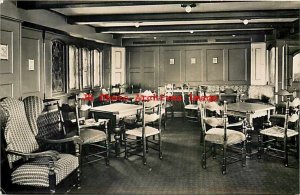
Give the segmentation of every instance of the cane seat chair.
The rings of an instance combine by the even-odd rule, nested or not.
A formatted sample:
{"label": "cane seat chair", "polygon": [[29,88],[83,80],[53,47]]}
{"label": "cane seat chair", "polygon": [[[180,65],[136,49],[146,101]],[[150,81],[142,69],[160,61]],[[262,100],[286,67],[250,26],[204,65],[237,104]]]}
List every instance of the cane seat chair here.
{"label": "cane seat chair", "polygon": [[[90,150],[94,149],[96,151],[88,153],[84,156],[84,160],[80,159],[82,164],[87,164],[99,161],[105,159],[107,166],[109,163],[109,155],[108,126],[108,120],[103,120],[101,119],[97,121],[93,118],[89,119],[85,119],[85,117],[79,117],[79,113],[78,100],[75,95],[75,105],[63,104],[59,107],[61,118],[62,124],[67,137],[75,135],[79,136],[82,141],[82,147]],[[100,125],[104,127],[104,131],[99,129]],[[72,98],[74,97],[69,97]]]}
{"label": "cane seat chair", "polygon": [[[70,137],[69,139],[49,140],[48,144],[59,144],[67,142],[73,142],[76,146],[76,156],[71,154],[63,153],[59,153],[58,151],[50,150],[44,150],[38,143],[34,131],[38,129],[32,129],[25,111],[24,103],[21,101],[7,97],[0,102],[1,111],[5,113],[6,118],[4,126],[3,138],[2,142],[5,142],[5,149],[11,172],[11,178],[12,184],[23,186],[28,186],[40,188],[48,188],[52,194],[54,193],[58,184],[59,184],[69,176],[73,175],[77,176],[77,185],[80,189],[80,177],[79,154],[79,145],[80,139],[77,137]],[[37,121],[30,119],[31,123],[37,123]]]}
{"label": "cane seat chair", "polygon": [[[242,166],[245,166],[246,156],[245,148],[246,144],[246,138],[245,134],[246,130],[246,121],[230,124],[228,123],[227,112],[227,103],[228,102],[224,101],[224,107],[220,106],[215,102],[205,102],[201,103],[200,107],[201,113],[201,121],[204,138],[203,146],[202,167],[205,169],[207,165],[207,152],[208,152],[206,148],[208,143],[212,144],[212,149],[211,153],[214,158],[216,154],[216,146],[220,146],[222,153],[222,169],[221,167],[222,174],[226,174],[227,164],[228,164],[227,159],[234,159],[231,163],[235,162],[240,161],[242,162]],[[238,154],[234,156],[227,155],[227,150],[229,147],[233,148]],[[214,116],[207,116],[207,110],[212,111],[220,115]],[[227,128],[242,127],[242,132]],[[241,157],[239,159],[237,155]]]}
{"label": "cane seat chair", "polygon": [[[125,131],[125,159],[127,159],[129,155],[137,155],[143,157],[143,162],[145,165],[147,161],[146,154],[149,148],[156,150],[159,154],[159,158],[162,159],[162,155],[161,146],[162,143],[161,138],[161,116],[162,106],[161,101],[151,101],[147,102],[143,101],[142,103],[143,107],[139,114],[137,114],[137,123],[140,126],[130,130]],[[155,122],[158,121],[158,127],[147,125],[147,124]],[[143,152],[142,155],[139,154],[138,149],[141,143]],[[154,113],[149,113],[149,110],[154,110]],[[156,141],[155,136],[158,135],[158,139]],[[150,140],[152,136],[153,140]],[[148,111],[148,113],[145,112]]]}
{"label": "cane seat chair", "polygon": [[188,85],[183,84],[181,87],[182,97],[184,112],[184,120],[189,120],[195,122],[199,122],[199,108],[197,100],[196,103],[194,100],[197,94],[193,93],[196,91]]}
{"label": "cane seat chair", "polygon": [[164,91],[159,90],[161,91],[159,92],[163,92],[162,95],[164,95],[166,99],[165,104],[166,105],[163,105],[166,114],[165,118],[167,119],[169,114],[168,114],[170,111],[171,115],[171,119],[174,119],[174,106],[172,100],[172,99],[174,96],[174,84],[166,84],[164,87]]}
{"label": "cane seat chair", "polygon": [[[296,99],[291,102],[289,98],[287,98],[285,114],[284,115],[284,124],[281,126],[277,125],[273,126],[260,130],[258,138],[259,147],[258,148],[258,158],[261,158],[261,156],[264,151],[271,156],[283,159],[284,164],[287,168],[289,165],[289,152],[290,147],[288,143],[292,138],[296,138],[296,146],[297,156],[299,153],[299,112],[300,101]],[[267,139],[264,142],[261,138],[262,135],[269,139]],[[271,154],[271,151],[276,152]],[[279,152],[282,155],[278,155]]]}

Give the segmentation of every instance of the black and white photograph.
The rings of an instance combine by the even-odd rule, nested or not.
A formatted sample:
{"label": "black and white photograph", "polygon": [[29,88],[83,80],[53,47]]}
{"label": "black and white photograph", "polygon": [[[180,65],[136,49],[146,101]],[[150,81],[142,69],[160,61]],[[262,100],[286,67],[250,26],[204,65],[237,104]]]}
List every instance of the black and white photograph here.
{"label": "black and white photograph", "polygon": [[72,0],[0,0],[0,133],[1,143],[0,194],[73,194],[142,195],[259,194],[300,194],[299,172],[300,88],[300,0],[141,0]]}

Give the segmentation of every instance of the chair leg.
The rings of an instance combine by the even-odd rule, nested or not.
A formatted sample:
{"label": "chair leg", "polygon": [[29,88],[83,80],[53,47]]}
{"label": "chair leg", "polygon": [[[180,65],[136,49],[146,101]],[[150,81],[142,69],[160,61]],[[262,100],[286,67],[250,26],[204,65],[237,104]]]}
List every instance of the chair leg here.
{"label": "chair leg", "polygon": [[107,139],[105,140],[106,148],[106,158],[105,156],[106,165],[109,165],[109,144]]}
{"label": "chair leg", "polygon": [[202,161],[202,168],[205,169],[206,169],[206,145],[205,138],[203,142],[203,146],[204,150],[203,148]]}
{"label": "chair leg", "polygon": [[212,152],[212,155],[213,159],[216,159],[216,149],[215,144],[212,144],[211,148]]}
{"label": "chair leg", "polygon": [[127,145],[127,137],[126,134],[124,138],[125,144],[124,148],[125,146],[125,154],[124,158],[127,159],[128,159]]}
{"label": "chair leg", "polygon": [[55,162],[51,161],[49,163],[49,186],[50,192],[51,194],[55,193],[56,179],[56,175],[54,171],[54,163]]}
{"label": "chair leg", "polygon": [[[148,145],[148,136],[146,139],[146,152],[147,154],[149,150]],[[155,137],[153,135],[153,140],[155,140]]]}
{"label": "chair leg", "polygon": [[225,175],[226,173],[226,157],[227,159],[226,154],[226,147],[227,147],[224,143],[223,148],[223,155],[222,170],[222,174]]}
{"label": "chair leg", "polygon": [[242,167],[245,167],[246,165],[246,141],[243,141],[242,145],[243,143],[242,150]]}
{"label": "chair leg", "polygon": [[163,158],[162,153],[161,147],[162,145],[161,134],[158,135],[159,141],[158,139],[159,149],[159,158],[162,159]]}
{"label": "chair leg", "polygon": [[285,136],[284,141],[284,163],[285,167],[288,167],[288,148],[287,143],[287,139]]}
{"label": "chair leg", "polygon": [[147,164],[146,159],[146,138],[143,138],[143,164],[146,165]]}
{"label": "chair leg", "polygon": [[166,129],[167,123],[166,125],[167,121],[167,111],[166,109],[164,116],[164,130]]}
{"label": "chair leg", "polygon": [[171,110],[171,118],[173,121],[174,117],[174,109],[172,105]]}
{"label": "chair leg", "polygon": [[261,136],[262,135],[258,134],[258,149],[257,158],[260,159],[261,159],[262,153],[263,142],[262,141]]}
{"label": "chair leg", "polygon": [[81,169],[82,165],[81,156],[80,157],[81,153],[81,144],[76,144],[75,149],[76,157],[78,158],[79,164],[79,165],[76,171],[77,171],[77,189],[81,189]]}

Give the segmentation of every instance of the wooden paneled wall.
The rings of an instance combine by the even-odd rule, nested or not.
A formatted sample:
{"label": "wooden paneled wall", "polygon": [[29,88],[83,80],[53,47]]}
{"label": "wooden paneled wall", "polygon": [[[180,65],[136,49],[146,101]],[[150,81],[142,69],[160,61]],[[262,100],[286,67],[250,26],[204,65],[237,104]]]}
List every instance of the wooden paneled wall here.
{"label": "wooden paneled wall", "polygon": [[207,84],[249,84],[250,80],[250,56],[251,52],[250,48],[250,44],[228,44],[224,45],[204,45],[182,46],[176,46],[128,47],[126,51],[127,69],[127,82],[130,84],[141,84],[143,88],[155,88],[166,83],[176,83],[174,84],[188,83],[192,85]]}
{"label": "wooden paneled wall", "polygon": [[159,79],[159,48],[157,47],[139,47],[137,48],[129,48],[126,53],[127,77],[127,83],[134,84],[141,84],[146,88],[154,88],[158,85]]}
{"label": "wooden paneled wall", "polygon": [[[56,39],[60,40],[67,45],[75,45],[81,48],[85,47],[91,49],[89,50],[96,49],[107,51],[110,51],[111,46],[73,37],[69,36],[31,28],[22,26],[22,21],[12,20],[1,17],[1,45],[4,45],[8,50],[8,55],[7,59],[1,59],[0,68],[0,98],[7,97],[24,98],[31,95],[38,96],[42,98],[56,98],[65,99],[71,93],[68,90],[58,95],[52,93],[52,53],[51,49],[52,45],[52,41]],[[110,54],[106,52],[104,55],[104,71],[108,69],[110,70],[110,58],[108,57]],[[105,82],[110,76],[110,72],[104,72],[104,80]],[[67,73],[67,62],[66,60],[66,75]],[[68,54],[66,53],[66,59]]]}
{"label": "wooden paneled wall", "polygon": [[44,57],[43,46],[43,41],[42,32],[32,29],[22,28],[21,51],[21,82],[22,96],[26,97],[31,95],[38,96],[43,98],[44,94],[44,65],[43,61]]}
{"label": "wooden paneled wall", "polygon": [[7,53],[7,57],[1,58],[0,69],[0,97],[13,97],[18,98],[21,96],[20,75],[21,70],[20,63],[20,51],[21,53],[20,44],[20,40],[21,26],[18,21],[8,20],[1,17],[1,44],[4,50],[8,50],[3,53]]}

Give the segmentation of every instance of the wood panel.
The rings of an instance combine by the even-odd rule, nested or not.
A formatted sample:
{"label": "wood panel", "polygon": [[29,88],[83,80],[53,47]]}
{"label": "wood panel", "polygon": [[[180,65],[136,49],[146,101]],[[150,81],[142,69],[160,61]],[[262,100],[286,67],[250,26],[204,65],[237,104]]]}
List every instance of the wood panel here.
{"label": "wood panel", "polygon": [[131,48],[127,48],[127,62],[127,74],[128,78],[127,83],[131,85],[140,85],[144,90],[147,89],[155,89],[158,84],[159,79],[157,78],[159,77],[158,72],[159,72],[158,67],[159,69],[158,63],[159,48],[157,47],[143,47],[139,48],[129,47]]}
{"label": "wood panel", "polygon": [[254,85],[265,85],[267,82],[267,77],[266,72],[267,74],[266,57],[266,43],[252,43],[251,46],[251,84]]}
{"label": "wood panel", "polygon": [[21,97],[20,73],[20,22],[14,21],[1,17],[1,44],[6,46],[8,50],[8,59],[1,59],[0,68],[0,98],[9,96],[17,98]]}
{"label": "wood panel", "polygon": [[[224,44],[220,45],[197,45],[175,46],[155,46],[127,47],[127,63],[128,67],[127,72],[128,78],[127,82],[129,83],[134,82],[134,84],[148,85],[144,73],[155,72],[155,87],[164,85],[166,83],[173,83],[179,85],[185,82],[192,85],[211,84],[249,84],[250,78],[250,44]],[[151,69],[154,61],[155,68]],[[213,62],[214,58],[216,59],[215,63]]]}
{"label": "wood panel", "polygon": [[126,75],[125,56],[125,48],[117,47],[112,47],[111,50],[112,50],[111,53],[111,85],[122,84],[126,83]]}
{"label": "wood panel", "polygon": [[0,94],[4,94],[5,95],[1,96],[0,97],[14,97],[13,90],[14,88],[13,83],[8,83],[10,84],[0,84]]}
{"label": "wood panel", "polygon": [[224,54],[223,56],[224,50],[222,49],[208,49],[206,52],[206,80],[209,81],[225,81],[224,70]]}
{"label": "wood panel", "polygon": [[164,74],[164,80],[166,83],[179,82],[181,81],[182,74],[182,70],[181,65],[182,67],[181,58],[182,52],[179,48],[178,50],[166,49],[164,52],[162,58],[163,56]]}
{"label": "wood panel", "polygon": [[144,87],[146,89],[154,89],[155,87],[155,73],[153,72],[144,72],[144,77],[143,79],[145,80]]}
{"label": "wood panel", "polygon": [[247,81],[247,49],[243,48],[235,48],[231,49],[228,49],[228,81]]}
{"label": "wood panel", "polygon": [[21,72],[22,96],[26,97],[31,95],[35,96],[44,97],[44,75],[43,73],[44,67],[42,63],[43,54],[42,49],[43,45],[42,44],[43,40],[42,36],[42,32],[30,29],[22,28],[22,38],[21,42],[22,44],[21,49],[22,53],[21,62]]}
{"label": "wood panel", "polygon": [[203,62],[202,59],[202,50],[186,50],[185,53],[185,70],[186,74],[185,77],[185,81],[190,82],[188,81],[193,81],[197,82],[198,81],[202,81]]}

